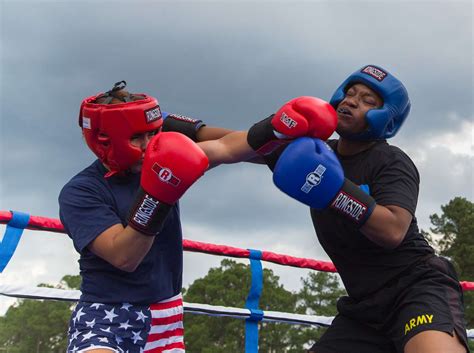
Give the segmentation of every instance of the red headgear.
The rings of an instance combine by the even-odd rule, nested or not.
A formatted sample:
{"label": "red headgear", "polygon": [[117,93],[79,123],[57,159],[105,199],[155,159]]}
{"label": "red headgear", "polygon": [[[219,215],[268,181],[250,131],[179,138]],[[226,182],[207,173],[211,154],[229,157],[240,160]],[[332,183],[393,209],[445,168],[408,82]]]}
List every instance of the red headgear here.
{"label": "red headgear", "polygon": [[[82,101],[79,118],[79,123],[88,146],[105,165],[114,173],[125,171],[140,160],[142,156],[142,150],[131,144],[132,135],[158,130],[163,124],[162,115],[156,98],[143,94],[136,94],[144,97],[132,102],[129,97],[118,98],[114,93],[125,87],[125,80],[115,84],[111,91],[86,98]],[[109,102],[113,97],[123,100],[125,103],[113,104],[98,104],[93,102],[102,97],[110,97]]]}

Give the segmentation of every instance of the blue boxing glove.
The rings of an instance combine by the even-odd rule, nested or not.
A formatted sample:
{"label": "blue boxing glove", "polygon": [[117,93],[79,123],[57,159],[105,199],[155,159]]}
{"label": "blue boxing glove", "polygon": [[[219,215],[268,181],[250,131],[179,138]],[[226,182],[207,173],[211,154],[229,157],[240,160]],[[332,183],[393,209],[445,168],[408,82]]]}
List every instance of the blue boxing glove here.
{"label": "blue boxing glove", "polygon": [[359,226],[364,224],[374,209],[376,204],[375,200],[349,180],[345,178],[342,167],[333,150],[324,142],[315,138],[303,137],[297,139],[288,146],[279,158],[273,173],[273,181],[279,189],[291,197],[315,209],[320,210],[330,208],[345,216]]}

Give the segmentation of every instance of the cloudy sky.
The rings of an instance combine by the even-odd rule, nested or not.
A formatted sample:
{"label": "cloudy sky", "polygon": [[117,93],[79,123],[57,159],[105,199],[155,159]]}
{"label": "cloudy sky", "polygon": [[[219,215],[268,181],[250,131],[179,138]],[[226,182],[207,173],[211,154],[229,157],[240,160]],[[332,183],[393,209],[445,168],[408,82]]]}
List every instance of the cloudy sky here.
{"label": "cloudy sky", "polygon": [[[91,163],[95,157],[84,145],[77,122],[79,104],[83,97],[108,90],[115,81],[126,80],[130,91],[147,93],[158,98],[163,110],[203,119],[207,124],[242,130],[273,112],[289,99],[303,95],[312,95],[328,100],[337,86],[351,73],[365,64],[378,64],[399,77],[406,85],[412,101],[412,112],[398,136],[390,141],[406,151],[416,163],[421,175],[421,187],[417,214],[421,228],[429,230],[429,214],[441,212],[439,207],[458,195],[473,200],[473,90],[472,3],[468,1],[277,1],[189,1],[19,1],[0,0],[1,43],[0,210],[20,210],[35,215],[58,218],[57,195],[64,184],[76,173]],[[263,166],[243,164],[219,167],[207,173],[182,199],[182,218],[185,238],[327,260],[316,239],[307,208],[283,195],[272,185],[270,172]],[[57,283],[64,274],[78,274],[77,255],[66,235],[26,231],[9,267],[0,275],[0,283],[34,285],[42,282]],[[221,258],[197,254],[185,254],[185,286],[220,262]],[[272,266],[288,289],[297,289],[305,271]],[[13,301],[0,296],[0,315]]]}

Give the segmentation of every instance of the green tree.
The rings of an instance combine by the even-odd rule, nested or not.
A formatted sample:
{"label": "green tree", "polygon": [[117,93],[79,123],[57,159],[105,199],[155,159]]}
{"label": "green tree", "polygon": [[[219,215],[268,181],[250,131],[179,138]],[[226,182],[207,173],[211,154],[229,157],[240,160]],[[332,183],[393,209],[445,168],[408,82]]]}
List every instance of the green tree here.
{"label": "green tree", "polygon": [[[188,302],[237,307],[244,307],[251,281],[251,276],[249,266],[226,259],[221,262],[221,268],[211,268],[205,277],[194,281],[185,292],[184,298]],[[185,324],[186,332],[185,337],[187,350],[191,352],[209,353],[232,352],[241,352],[245,351],[244,321],[239,319],[218,317],[211,317],[191,314],[193,315],[185,315]],[[263,289],[259,307],[264,310],[296,312],[297,296],[286,290],[279,283],[279,277],[273,274],[272,270],[264,269],[263,274]],[[259,351],[268,353],[283,352],[290,343],[292,327],[286,324],[270,323],[259,323]]]}
{"label": "green tree", "polygon": [[[264,281],[260,309],[267,310],[325,316],[333,316],[337,313],[336,305],[337,299],[346,292],[341,286],[337,275],[320,272],[311,272],[307,278],[301,278],[303,286],[298,294],[285,290],[271,270],[264,269]],[[184,299],[188,302],[237,307],[244,307],[250,284],[250,271],[249,266],[230,260],[222,260],[220,268],[211,268],[206,276],[193,282],[188,289],[184,291]],[[244,331],[244,322],[238,319],[219,317],[212,317],[190,314],[185,314],[185,337],[187,350],[191,352],[202,353],[243,352],[245,340]],[[320,336],[324,329],[302,325],[292,325],[284,323],[259,323],[259,352],[269,353],[278,352],[298,353],[302,352]]]}
{"label": "green tree", "polygon": [[466,198],[456,197],[447,204],[441,207],[443,213],[440,215],[434,214],[429,217],[434,227],[430,228],[431,232],[442,237],[436,242],[442,255],[449,257],[455,265],[460,277],[464,280],[474,281],[474,203],[470,202]]}
{"label": "green tree", "polygon": [[[67,336],[68,324],[73,303],[47,300],[37,300],[19,299],[16,303],[9,308],[4,316],[0,318],[0,346],[9,352],[13,353],[36,352],[38,353],[65,352],[67,344]],[[80,284],[80,276],[64,276],[60,284],[55,287],[65,289],[77,289]],[[53,287],[44,283],[38,286],[47,287]]]}
{"label": "green tree", "polygon": [[[440,237],[435,243],[441,255],[449,257],[455,266],[461,280],[470,281],[474,281],[474,203],[462,197],[456,197],[450,201],[445,205],[441,206],[442,215],[434,214],[429,217],[433,227],[429,230]],[[468,328],[474,328],[474,291],[464,292],[465,315]],[[470,346],[474,350],[474,343],[471,339]]]}
{"label": "green tree", "polygon": [[346,291],[341,287],[339,279],[337,275],[324,272],[311,272],[306,279],[302,278],[303,287],[299,293],[299,306],[305,309],[305,313],[311,315],[330,316],[334,316],[337,312],[336,304],[339,297],[346,295]]}
{"label": "green tree", "polygon": [[[329,316],[335,316],[337,312],[336,304],[339,297],[347,293],[341,286],[338,275],[324,272],[310,272],[307,278],[301,278],[303,286],[298,295],[298,300],[297,311],[308,315]],[[301,352],[300,346],[308,347],[315,343],[327,328],[321,328],[310,326],[299,326],[298,329],[291,332],[291,345],[288,352]]]}
{"label": "green tree", "polygon": [[62,289],[75,289],[79,290],[80,289],[81,281],[81,276],[77,275],[65,275],[61,280],[59,285],[58,287]]}

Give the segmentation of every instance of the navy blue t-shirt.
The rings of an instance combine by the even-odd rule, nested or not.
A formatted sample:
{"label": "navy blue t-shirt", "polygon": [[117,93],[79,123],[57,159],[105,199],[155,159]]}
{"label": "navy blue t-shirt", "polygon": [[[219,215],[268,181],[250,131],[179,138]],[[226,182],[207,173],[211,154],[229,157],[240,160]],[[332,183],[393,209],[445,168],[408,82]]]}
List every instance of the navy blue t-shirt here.
{"label": "navy blue t-shirt", "polygon": [[80,254],[79,262],[82,279],[81,289],[82,293],[81,300],[86,302],[119,303],[125,302],[147,304],[159,301],[173,296],[181,292],[183,263],[182,236],[178,205],[174,206],[167,218],[163,229],[155,239],[151,248],[136,270],[130,273],[120,270],[90,251],[87,246],[105,230],[116,224],[127,225],[127,215],[139,186],[140,174],[132,174],[125,177],[116,175],[108,178],[103,178],[107,171],[100,161],[95,162],[71,179],[63,188],[59,196],[60,218],[76,249]]}
{"label": "navy blue t-shirt", "polygon": [[63,188],[59,196],[60,218],[80,257],[79,262],[82,279],[81,290],[81,300],[85,302],[150,304],[173,296],[181,292],[183,261],[182,236],[178,203],[172,208],[160,233],[155,239],[151,248],[136,270],[130,273],[119,269],[94,254],[88,249],[88,245],[98,236],[113,225],[120,224],[126,227],[128,213],[139,186],[140,174],[131,174],[124,176],[116,175],[104,179],[107,170],[98,159],[94,163],[72,178]]}

